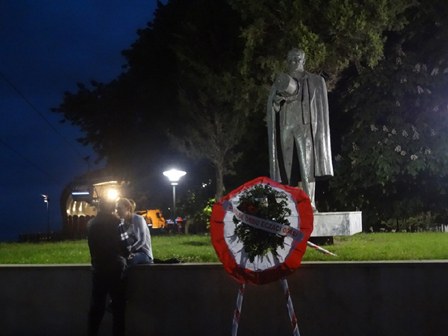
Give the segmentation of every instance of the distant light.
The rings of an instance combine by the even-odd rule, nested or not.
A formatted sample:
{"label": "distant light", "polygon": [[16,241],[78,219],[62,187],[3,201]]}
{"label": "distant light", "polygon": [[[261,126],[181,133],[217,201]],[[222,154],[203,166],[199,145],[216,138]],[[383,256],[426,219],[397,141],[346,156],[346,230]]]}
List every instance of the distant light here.
{"label": "distant light", "polygon": [[118,183],[118,181],[105,181],[107,182],[103,182],[95,183],[94,186],[98,186],[111,185],[117,185]]}
{"label": "distant light", "polygon": [[89,191],[73,191],[72,194],[74,196],[81,196],[90,195]]}
{"label": "distant light", "polygon": [[[167,176],[172,183],[173,185],[173,182],[178,182],[181,177],[187,174],[186,173],[186,172],[175,169],[171,169],[171,170],[163,172],[163,175]],[[177,185],[177,184],[178,183],[174,184]]]}
{"label": "distant light", "polygon": [[111,189],[109,190],[107,195],[110,200],[116,200],[118,196],[118,192],[114,189]]}
{"label": "distant light", "polygon": [[207,183],[202,183],[202,188],[205,188],[207,185]]}

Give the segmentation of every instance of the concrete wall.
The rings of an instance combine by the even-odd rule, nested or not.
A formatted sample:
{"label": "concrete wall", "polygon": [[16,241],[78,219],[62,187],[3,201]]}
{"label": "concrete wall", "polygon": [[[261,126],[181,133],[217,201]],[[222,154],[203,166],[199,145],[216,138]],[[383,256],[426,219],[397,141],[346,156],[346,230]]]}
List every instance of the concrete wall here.
{"label": "concrete wall", "polygon": [[[420,262],[304,263],[288,280],[300,330],[301,336],[352,335],[360,336],[377,335],[448,335],[448,261]],[[177,335],[212,336],[229,335],[239,284],[227,275],[220,264],[182,264],[178,265],[158,265],[138,266],[130,272],[128,309],[127,313],[128,335]],[[41,335],[84,335],[90,292],[90,274],[88,265],[34,266],[14,266],[2,265],[0,269],[0,335]],[[289,325],[289,321],[280,282],[263,286],[246,286],[238,335],[292,335]],[[102,335],[109,335],[111,331],[111,314],[106,314],[101,329]]]}

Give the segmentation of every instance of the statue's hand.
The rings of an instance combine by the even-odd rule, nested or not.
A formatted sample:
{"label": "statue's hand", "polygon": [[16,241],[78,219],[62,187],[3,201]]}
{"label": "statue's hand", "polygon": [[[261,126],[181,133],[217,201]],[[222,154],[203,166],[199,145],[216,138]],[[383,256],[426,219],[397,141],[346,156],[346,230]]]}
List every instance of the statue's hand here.
{"label": "statue's hand", "polygon": [[274,111],[277,112],[280,110],[281,105],[284,100],[284,97],[280,96],[281,95],[276,94],[273,100],[273,103]]}
{"label": "statue's hand", "polygon": [[276,89],[278,94],[280,94],[284,96],[291,96],[295,94],[297,92],[298,88],[298,84],[296,80],[289,75],[285,73],[283,73],[278,75],[275,83]]}
{"label": "statue's hand", "polygon": [[275,95],[274,100],[274,104],[280,105],[283,100],[285,100],[285,98],[280,95],[276,94],[278,95]]}

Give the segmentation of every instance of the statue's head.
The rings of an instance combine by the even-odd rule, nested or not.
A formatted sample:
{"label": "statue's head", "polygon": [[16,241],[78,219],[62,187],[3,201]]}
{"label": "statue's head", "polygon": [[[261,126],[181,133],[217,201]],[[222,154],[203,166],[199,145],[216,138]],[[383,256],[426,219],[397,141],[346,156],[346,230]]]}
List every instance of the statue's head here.
{"label": "statue's head", "polygon": [[287,60],[290,72],[294,72],[298,71],[300,72],[304,71],[305,59],[305,52],[301,49],[296,48],[292,48],[288,53],[287,56]]}

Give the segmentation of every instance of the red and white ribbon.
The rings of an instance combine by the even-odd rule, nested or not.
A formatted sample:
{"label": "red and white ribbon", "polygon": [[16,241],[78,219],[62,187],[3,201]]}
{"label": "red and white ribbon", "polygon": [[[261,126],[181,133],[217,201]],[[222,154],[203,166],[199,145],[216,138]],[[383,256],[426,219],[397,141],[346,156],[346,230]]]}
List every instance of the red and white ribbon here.
{"label": "red and white ribbon", "polygon": [[230,201],[224,201],[222,206],[225,211],[232,211],[239,220],[243,223],[258,229],[277,234],[283,236],[287,236],[300,243],[305,235],[297,229],[289,226],[290,225],[281,224],[270,220],[264,219],[244,213],[237,208],[232,205]]}
{"label": "red and white ribbon", "polygon": [[293,335],[296,336],[300,336],[297,321],[294,310],[293,304],[291,298],[289,289],[288,284],[286,279],[281,279],[280,281],[284,291],[287,307],[291,323],[291,326],[293,330]]}
{"label": "red and white ribbon", "polygon": [[314,244],[309,241],[307,243],[310,247],[315,249],[325,254],[331,255],[333,256],[337,256],[337,255],[319,246]]}
{"label": "red and white ribbon", "polygon": [[237,336],[237,332],[241,313],[243,299],[245,288],[245,284],[241,282],[240,287],[238,293],[235,311],[234,314],[233,322],[232,327],[232,331],[231,335],[233,336]]}

